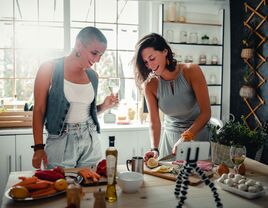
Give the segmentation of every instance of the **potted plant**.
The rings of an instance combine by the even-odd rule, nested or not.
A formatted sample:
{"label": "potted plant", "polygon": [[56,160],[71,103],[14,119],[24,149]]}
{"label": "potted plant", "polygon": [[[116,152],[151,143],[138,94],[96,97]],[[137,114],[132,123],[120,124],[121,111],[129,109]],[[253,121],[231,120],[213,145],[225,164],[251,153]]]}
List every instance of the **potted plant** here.
{"label": "potted plant", "polygon": [[209,38],[206,34],[202,36],[201,39],[203,44],[209,44]]}
{"label": "potted plant", "polygon": [[[243,36],[244,36],[242,40],[242,45],[241,58],[246,59],[250,59],[254,57],[255,41],[255,35],[253,29],[247,27],[243,27],[245,28],[243,32]],[[255,28],[254,26],[253,28]]]}
{"label": "potted plant", "polygon": [[267,134],[262,127],[260,127],[254,130],[249,129],[249,127],[245,124],[238,121],[230,120],[224,124],[222,128],[219,129],[215,126],[209,125],[210,133],[210,137],[212,152],[212,163],[219,164],[223,162],[230,167],[233,167],[233,164],[230,159],[230,147],[233,145],[240,146],[244,146],[252,152],[256,152],[263,147]]}
{"label": "potted plant", "polygon": [[241,97],[245,98],[250,99],[254,98],[256,94],[256,90],[253,83],[253,76],[254,75],[250,74],[249,68],[248,70],[247,68],[244,77],[243,75],[244,81],[245,82],[240,89],[239,94]]}

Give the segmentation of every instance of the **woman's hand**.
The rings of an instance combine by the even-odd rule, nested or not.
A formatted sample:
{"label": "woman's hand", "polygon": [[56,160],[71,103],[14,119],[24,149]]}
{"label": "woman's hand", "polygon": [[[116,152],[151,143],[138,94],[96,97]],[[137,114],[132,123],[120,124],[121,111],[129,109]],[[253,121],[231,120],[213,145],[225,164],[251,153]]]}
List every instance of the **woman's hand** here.
{"label": "woman's hand", "polygon": [[114,95],[112,94],[110,95],[105,97],[103,104],[103,105],[105,109],[106,110],[111,108],[117,106],[119,102],[118,93]]}
{"label": "woman's hand", "polygon": [[176,155],[176,150],[178,145],[179,146],[183,141],[184,143],[184,137],[181,137],[174,145],[172,149],[172,154],[175,155]]}
{"label": "woman's hand", "polygon": [[47,156],[45,151],[43,150],[38,150],[36,151],[35,151],[33,156],[32,163],[33,167],[37,169],[40,169],[41,167],[42,161],[44,165],[44,168],[48,167],[47,166]]}
{"label": "woman's hand", "polygon": [[158,156],[158,152],[153,150],[154,151],[149,150],[145,153],[144,158],[144,162],[146,162],[150,159],[148,158],[155,157],[153,158],[158,158],[159,154]]}
{"label": "woman's hand", "polygon": [[172,152],[172,154],[176,155],[176,151],[177,147],[178,146],[183,142],[187,142],[192,140],[194,139],[194,135],[191,131],[187,130],[185,131],[181,134],[181,138],[177,141],[173,147]]}

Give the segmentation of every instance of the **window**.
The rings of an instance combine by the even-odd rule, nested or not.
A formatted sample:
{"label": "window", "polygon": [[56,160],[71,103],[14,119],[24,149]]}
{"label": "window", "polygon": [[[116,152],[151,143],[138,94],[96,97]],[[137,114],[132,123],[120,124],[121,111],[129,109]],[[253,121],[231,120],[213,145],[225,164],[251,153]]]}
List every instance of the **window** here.
{"label": "window", "polygon": [[[1,99],[11,100],[16,96],[18,100],[25,102],[29,100],[33,92],[35,75],[41,63],[47,60],[63,56],[73,48],[76,35],[82,28],[90,25],[98,27],[105,35],[108,41],[108,47],[100,62],[93,67],[98,73],[100,78],[99,87],[98,102],[103,101],[104,97],[110,93],[107,87],[107,79],[110,77],[120,77],[121,81],[120,94],[120,100],[124,99],[131,100],[137,111],[137,104],[139,100],[138,91],[135,84],[132,66],[130,63],[133,56],[134,46],[138,39],[138,33],[139,29],[138,20],[138,1],[116,0],[19,0],[15,1],[5,0],[0,0],[1,5],[0,10],[0,85],[0,93]],[[70,21],[70,25],[63,23]],[[70,39],[70,43],[63,42]]]}
{"label": "window", "polygon": [[0,25],[1,31],[0,40],[0,93],[1,99],[5,100],[5,103],[10,101],[15,97],[23,103],[28,101],[32,95],[33,91],[34,81],[36,73],[40,64],[46,60],[60,56],[63,56],[64,52],[63,39],[63,1],[45,0],[47,1],[29,0],[20,0],[14,1],[4,0],[0,0],[1,5],[0,10]]}

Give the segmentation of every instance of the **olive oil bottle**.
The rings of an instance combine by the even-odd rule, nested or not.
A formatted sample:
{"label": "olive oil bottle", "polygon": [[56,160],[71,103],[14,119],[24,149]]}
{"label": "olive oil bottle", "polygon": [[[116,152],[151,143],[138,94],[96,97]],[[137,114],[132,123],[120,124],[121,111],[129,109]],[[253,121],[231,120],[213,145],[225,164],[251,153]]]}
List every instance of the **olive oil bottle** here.
{"label": "olive oil bottle", "polygon": [[106,191],[105,198],[108,202],[114,202],[117,200],[116,185],[116,181],[117,163],[118,152],[117,150],[114,146],[115,141],[115,137],[113,136],[109,136],[109,146],[106,151],[106,160],[107,166],[106,164],[107,178],[107,187]]}

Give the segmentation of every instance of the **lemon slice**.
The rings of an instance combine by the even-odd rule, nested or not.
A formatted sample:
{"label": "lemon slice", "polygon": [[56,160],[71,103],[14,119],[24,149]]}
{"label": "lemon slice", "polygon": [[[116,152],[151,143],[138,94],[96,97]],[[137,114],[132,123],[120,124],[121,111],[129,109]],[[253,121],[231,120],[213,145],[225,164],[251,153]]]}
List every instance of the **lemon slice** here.
{"label": "lemon slice", "polygon": [[149,159],[146,164],[149,168],[154,168],[158,166],[158,160],[152,157],[150,158]]}
{"label": "lemon slice", "polygon": [[167,173],[172,172],[173,168],[174,167],[163,165],[162,165],[158,168],[157,168],[156,172],[165,173]]}

